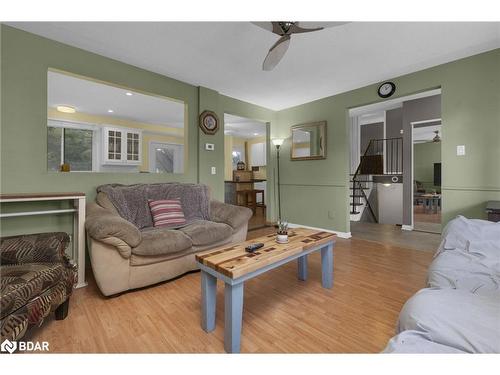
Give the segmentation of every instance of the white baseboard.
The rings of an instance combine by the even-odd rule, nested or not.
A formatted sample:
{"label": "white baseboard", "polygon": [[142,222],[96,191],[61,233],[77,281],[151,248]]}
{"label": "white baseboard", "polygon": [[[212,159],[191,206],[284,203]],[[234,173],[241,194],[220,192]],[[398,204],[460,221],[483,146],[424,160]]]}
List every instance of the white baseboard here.
{"label": "white baseboard", "polygon": [[316,230],[328,232],[337,234],[337,236],[341,238],[348,239],[352,237],[351,232],[343,232],[332,230],[321,228],[308,226],[300,224],[289,223],[289,227],[291,228],[302,227],[304,228]]}
{"label": "white baseboard", "polygon": [[413,231],[414,229],[415,228],[411,225],[402,225],[401,229],[404,230],[409,231]]}

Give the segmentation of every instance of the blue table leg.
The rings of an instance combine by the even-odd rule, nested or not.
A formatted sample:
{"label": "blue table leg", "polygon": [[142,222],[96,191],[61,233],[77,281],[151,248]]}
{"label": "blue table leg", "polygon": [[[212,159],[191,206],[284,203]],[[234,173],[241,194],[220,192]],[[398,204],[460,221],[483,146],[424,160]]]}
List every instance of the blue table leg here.
{"label": "blue table leg", "polygon": [[243,290],[244,282],[238,284],[232,285],[225,283],[225,326],[224,328],[225,332],[224,343],[225,351],[228,353],[239,353],[240,351],[241,330],[242,324],[243,298]]}
{"label": "blue table leg", "polygon": [[333,244],[329,244],[328,246],[321,249],[322,273],[322,286],[325,288],[333,288]]}
{"label": "blue table leg", "polygon": [[307,255],[305,255],[303,256],[298,258],[298,279],[302,281],[306,281],[307,279],[307,275],[308,261]]}
{"label": "blue table leg", "polygon": [[201,323],[202,327],[206,332],[210,332],[215,329],[216,307],[216,301],[217,279],[213,276],[202,270],[201,273],[202,306],[201,313]]}

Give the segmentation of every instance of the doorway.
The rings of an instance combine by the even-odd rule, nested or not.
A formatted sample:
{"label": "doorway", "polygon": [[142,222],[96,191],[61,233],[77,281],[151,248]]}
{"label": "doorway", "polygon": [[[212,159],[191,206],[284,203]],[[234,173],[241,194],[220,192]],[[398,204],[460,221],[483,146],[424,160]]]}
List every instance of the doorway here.
{"label": "doorway", "polygon": [[229,114],[224,114],[224,144],[225,166],[224,170],[225,184],[225,203],[249,207],[253,211],[253,215],[249,222],[249,230],[261,228],[266,226],[266,220],[268,203],[267,184],[267,150],[268,138],[267,123]]}
{"label": "doorway", "polygon": [[441,152],[442,130],[441,119],[412,122],[412,141],[413,179],[414,183],[413,188],[413,204],[412,208],[413,230],[432,233],[441,233],[441,211],[442,205],[441,182],[442,167],[441,158]]}
{"label": "doorway", "polygon": [[[417,177],[419,189],[423,196],[413,205],[414,174],[413,165],[413,137],[419,143],[430,142],[434,139],[436,130],[441,134],[441,89],[428,91],[355,108],[349,109],[350,127],[350,159],[349,198],[350,230],[353,237],[416,248],[434,251],[440,241],[441,211],[440,182],[434,182],[434,168],[436,168],[436,179],[440,176],[440,157],[431,163],[432,177],[426,176],[423,190]],[[430,138],[419,137],[425,130],[433,134]],[[414,137],[413,127],[419,129]],[[417,145],[417,156],[420,161],[419,150]],[[414,208],[418,219],[414,220]]]}

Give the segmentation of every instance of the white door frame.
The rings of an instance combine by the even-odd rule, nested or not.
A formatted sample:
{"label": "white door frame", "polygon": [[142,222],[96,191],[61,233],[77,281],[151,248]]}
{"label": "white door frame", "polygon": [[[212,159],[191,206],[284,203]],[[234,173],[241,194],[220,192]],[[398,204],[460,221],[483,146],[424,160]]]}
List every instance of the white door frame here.
{"label": "white door frame", "polygon": [[[418,125],[427,123],[438,122],[438,121],[442,123],[442,118],[436,118],[432,119],[412,122],[410,123],[411,135],[410,133],[411,141],[411,195],[412,199],[411,210],[411,226],[403,225],[402,228],[404,230],[414,230],[414,206],[413,202],[414,198],[414,182],[413,184],[414,178],[414,150],[413,135],[414,125]],[[442,200],[441,203],[442,205]]]}

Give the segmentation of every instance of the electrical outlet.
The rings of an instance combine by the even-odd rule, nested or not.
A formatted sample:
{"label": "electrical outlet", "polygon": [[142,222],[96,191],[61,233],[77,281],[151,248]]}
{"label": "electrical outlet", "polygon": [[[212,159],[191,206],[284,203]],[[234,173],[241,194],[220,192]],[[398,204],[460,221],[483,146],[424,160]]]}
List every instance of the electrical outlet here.
{"label": "electrical outlet", "polygon": [[457,156],[464,156],[466,154],[465,149],[465,145],[457,145],[457,150],[456,152]]}
{"label": "electrical outlet", "polygon": [[216,167],[211,167],[211,174],[214,175],[216,174]]}
{"label": "electrical outlet", "polygon": [[329,210],[328,213],[328,218],[331,219],[335,219],[335,212],[331,210]]}

